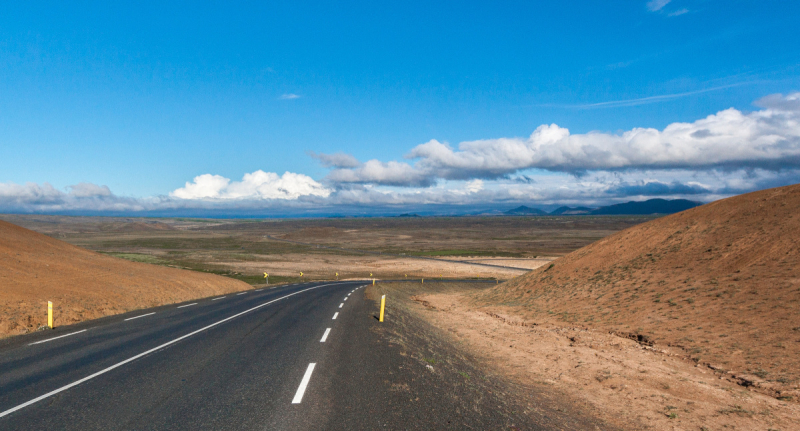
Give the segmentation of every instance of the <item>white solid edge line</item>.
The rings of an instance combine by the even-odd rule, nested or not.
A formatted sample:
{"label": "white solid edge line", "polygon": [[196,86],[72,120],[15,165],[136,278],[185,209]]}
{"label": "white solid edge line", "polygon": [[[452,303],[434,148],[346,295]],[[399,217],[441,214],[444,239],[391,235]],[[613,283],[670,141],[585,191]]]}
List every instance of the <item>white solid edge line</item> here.
{"label": "white solid edge line", "polygon": [[332,318],[332,320],[335,320],[337,317],[339,313],[337,312],[336,311]]}
{"label": "white solid edge line", "polygon": [[87,330],[85,329],[83,330],[82,330],[63,335],[35,342],[27,344],[30,345],[28,346],[32,345],[44,343],[50,341],[61,338],[73,335],[84,332]]}
{"label": "white solid edge line", "polygon": [[264,289],[256,289],[255,292],[259,292],[260,291]]}
{"label": "white solid edge line", "polygon": [[152,313],[149,313],[133,317],[125,319],[123,320],[126,321],[127,321],[140,318],[143,317],[155,314],[155,312],[150,312]]}
{"label": "white solid edge line", "polygon": [[220,297],[212,299],[212,301],[214,301],[225,298],[227,296],[222,296],[224,297]]}
{"label": "white solid edge line", "polygon": [[[177,342],[218,325],[255,310],[275,302],[303,292],[331,285],[336,283],[332,283],[304,289],[264,303],[199,329],[167,342],[113,365],[92,374],[67,385],[61,387],[17,406],[0,413],[0,418],[59,393],[106,373],[112,370]],[[301,384],[304,393],[307,378],[310,378],[310,372],[313,371],[313,364],[311,364],[304,379],[305,385]],[[298,391],[300,398],[302,398],[302,392]]]}
{"label": "white solid edge line", "polygon": [[310,363],[303,377],[296,393],[292,401],[292,404],[297,404],[301,403],[302,399],[307,387],[316,364],[317,363]]}
{"label": "white solid edge line", "polygon": [[342,308],[343,307],[343,303],[340,303],[339,308]]}
{"label": "white solid edge line", "polygon": [[323,337],[321,338],[320,342],[325,342],[331,330],[331,328],[327,328],[325,332],[324,333]]}
{"label": "white solid edge line", "polygon": [[188,304],[176,307],[177,308],[182,308],[191,306],[196,305],[198,304],[196,303],[190,303],[192,304]]}

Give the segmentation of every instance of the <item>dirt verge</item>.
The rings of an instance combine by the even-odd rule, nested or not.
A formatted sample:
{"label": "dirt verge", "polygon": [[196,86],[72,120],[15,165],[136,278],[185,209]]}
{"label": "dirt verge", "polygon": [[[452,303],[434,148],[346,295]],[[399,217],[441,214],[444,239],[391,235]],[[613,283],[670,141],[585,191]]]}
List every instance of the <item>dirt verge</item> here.
{"label": "dirt verge", "polygon": [[476,284],[432,283],[423,285],[407,283],[386,283],[383,288],[392,291],[400,298],[407,298],[409,312],[446,332],[451,342],[470,352],[481,364],[526,391],[547,391],[559,394],[613,425],[624,429],[795,429],[800,420],[800,409],[797,404],[780,400],[749,390],[728,375],[700,365],[663,346],[650,346],[648,340],[632,339],[625,334],[614,334],[578,327],[562,326],[541,322],[526,321],[512,315],[501,307],[478,309],[470,304],[470,297],[482,287]]}
{"label": "dirt verge", "polygon": [[[604,421],[591,411],[588,404],[575,401],[559,391],[524,380],[516,379],[491,364],[491,359],[475,355],[470,345],[454,335],[452,327],[444,326],[426,316],[424,308],[414,299],[417,294],[428,289],[418,289],[411,283],[379,283],[366,289],[366,298],[376,302],[376,310],[382,294],[387,294],[386,321],[391,323],[386,328],[392,328],[394,343],[406,347],[406,352],[449,384],[450,388],[445,390],[447,396],[457,396],[461,398],[465,408],[486,410],[487,414],[506,416],[506,429],[558,429],[605,430],[619,428]],[[447,294],[481,289],[484,283],[429,283],[424,285]]]}

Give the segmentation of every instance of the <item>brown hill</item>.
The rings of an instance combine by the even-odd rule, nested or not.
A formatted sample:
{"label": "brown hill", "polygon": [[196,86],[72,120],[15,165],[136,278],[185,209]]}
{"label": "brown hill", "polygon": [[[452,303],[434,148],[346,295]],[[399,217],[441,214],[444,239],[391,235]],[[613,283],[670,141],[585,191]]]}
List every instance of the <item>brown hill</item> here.
{"label": "brown hill", "polygon": [[624,230],[567,255],[548,266],[512,280],[476,297],[478,305],[500,305],[528,319],[604,330],[663,346],[671,346],[696,361],[726,373],[741,384],[784,399],[800,400],[800,219],[800,184],[737,196],[708,204]]}
{"label": "brown hill", "polygon": [[245,283],[220,276],[127,261],[89,251],[0,220],[0,337],[28,332],[46,324],[46,305],[48,300],[54,302],[55,325],[58,326],[141,308],[183,301],[195,298],[243,290],[251,287]]}

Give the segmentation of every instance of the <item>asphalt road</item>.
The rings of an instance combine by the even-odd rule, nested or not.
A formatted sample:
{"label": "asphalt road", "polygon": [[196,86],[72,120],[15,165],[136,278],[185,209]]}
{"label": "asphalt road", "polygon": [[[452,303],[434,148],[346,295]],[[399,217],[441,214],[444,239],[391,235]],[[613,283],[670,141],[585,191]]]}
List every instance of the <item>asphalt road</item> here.
{"label": "asphalt road", "polygon": [[513,419],[490,398],[482,397],[489,407],[479,409],[469,393],[458,397],[459,389],[448,388],[450,378],[431,382],[432,372],[400,353],[381,331],[387,327],[377,321],[375,302],[364,299],[364,281],[308,283],[253,291],[144,310],[5,340],[0,347],[0,429],[203,429],[226,430],[265,429],[479,429],[506,428]]}

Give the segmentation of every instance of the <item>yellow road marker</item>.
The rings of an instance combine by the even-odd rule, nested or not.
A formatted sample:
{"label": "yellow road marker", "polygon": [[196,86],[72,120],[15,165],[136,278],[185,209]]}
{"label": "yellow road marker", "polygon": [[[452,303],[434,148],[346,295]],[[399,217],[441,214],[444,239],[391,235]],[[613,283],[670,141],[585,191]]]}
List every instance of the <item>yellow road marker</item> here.
{"label": "yellow road marker", "polygon": [[385,300],[385,296],[387,295],[382,295],[381,300],[381,307],[380,311],[379,322],[383,322],[384,320]]}
{"label": "yellow road marker", "polygon": [[51,330],[53,327],[53,303],[50,301],[48,301],[48,326]]}

